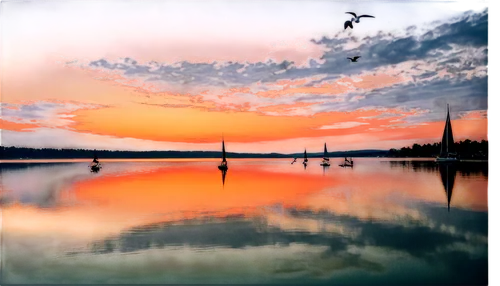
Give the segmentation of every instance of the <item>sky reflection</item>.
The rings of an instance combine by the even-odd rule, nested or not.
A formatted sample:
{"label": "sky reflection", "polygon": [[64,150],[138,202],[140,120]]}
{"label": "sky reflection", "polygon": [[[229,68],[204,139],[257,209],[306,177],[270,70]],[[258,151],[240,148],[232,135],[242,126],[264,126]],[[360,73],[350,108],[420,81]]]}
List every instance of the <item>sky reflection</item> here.
{"label": "sky reflection", "polygon": [[425,163],[383,162],[371,159],[358,159],[355,169],[331,168],[325,171],[313,161],[307,171],[284,160],[234,160],[223,184],[215,161],[187,162],[107,162],[99,174],[89,174],[84,163],[19,166],[2,164],[2,194],[4,242],[3,283],[240,283],[315,282],[407,284],[418,283],[487,283],[487,170],[471,169],[468,174],[458,170],[454,181],[449,213],[447,209],[448,199],[439,169]]}

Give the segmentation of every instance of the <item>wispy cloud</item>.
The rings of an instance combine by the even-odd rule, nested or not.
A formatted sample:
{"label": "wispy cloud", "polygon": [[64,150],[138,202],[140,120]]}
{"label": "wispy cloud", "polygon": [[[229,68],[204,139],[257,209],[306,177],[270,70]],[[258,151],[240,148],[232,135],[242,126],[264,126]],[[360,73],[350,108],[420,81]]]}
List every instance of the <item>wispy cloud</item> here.
{"label": "wispy cloud", "polygon": [[[257,111],[265,113],[274,106],[296,105],[301,101],[305,102],[302,113],[311,115],[329,110],[350,111],[366,107],[400,107],[430,110],[431,116],[447,102],[452,104],[457,112],[486,108],[487,52],[488,35],[487,37],[488,11],[474,14],[465,13],[460,17],[430,24],[420,29],[409,27],[401,29],[399,33],[381,31],[376,35],[360,38],[342,33],[312,41],[316,45],[323,47],[325,51],[320,59],[311,59],[308,66],[297,66],[292,61],[235,62],[192,63],[185,61],[174,64],[151,62],[142,63],[130,58],[113,61],[105,58],[81,65],[85,69],[110,75],[110,80],[135,89],[145,94],[163,96],[165,105],[172,108],[171,95],[202,96],[199,100],[219,107],[211,110],[241,110],[241,106],[247,106],[244,111]],[[361,58],[358,63],[351,63],[346,57],[360,54]],[[438,115],[429,120],[439,120]]]}
{"label": "wispy cloud", "polygon": [[57,101],[40,101],[36,102],[27,102],[15,104],[3,103],[1,106],[1,110],[2,120],[19,124],[31,124],[39,126],[63,128],[67,128],[74,122],[72,113],[77,110],[102,108],[107,107],[103,105],[83,103],[74,101],[69,102]]}

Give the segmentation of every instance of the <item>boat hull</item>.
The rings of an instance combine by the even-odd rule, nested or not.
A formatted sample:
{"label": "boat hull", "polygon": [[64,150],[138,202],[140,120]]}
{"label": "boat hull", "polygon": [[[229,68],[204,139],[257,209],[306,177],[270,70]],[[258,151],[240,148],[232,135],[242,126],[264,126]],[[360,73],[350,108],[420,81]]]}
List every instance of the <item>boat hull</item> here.
{"label": "boat hull", "polygon": [[452,158],[442,157],[444,158],[439,157],[434,160],[437,162],[458,162],[461,161],[457,158]]}
{"label": "boat hull", "polygon": [[90,168],[91,172],[95,172],[96,173],[100,171],[101,167],[102,166],[96,165],[98,166],[91,166]]}
{"label": "boat hull", "polygon": [[341,164],[338,166],[343,167],[353,167],[353,165],[345,164]]}
{"label": "boat hull", "polygon": [[228,169],[228,167],[226,166],[218,166],[218,169],[222,171],[227,171]]}

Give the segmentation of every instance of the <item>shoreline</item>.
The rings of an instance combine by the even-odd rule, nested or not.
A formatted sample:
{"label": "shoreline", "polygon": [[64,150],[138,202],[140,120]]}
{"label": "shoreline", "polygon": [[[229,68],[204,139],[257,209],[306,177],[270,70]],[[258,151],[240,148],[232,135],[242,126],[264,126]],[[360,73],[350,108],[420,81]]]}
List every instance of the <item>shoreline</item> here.
{"label": "shoreline", "polygon": [[[193,161],[211,161],[218,162],[221,158],[209,158],[205,157],[199,158],[191,157],[193,158],[100,158],[100,162],[123,162],[156,161],[182,161],[186,162]],[[28,158],[24,159],[5,159],[0,160],[0,164],[5,163],[56,163],[60,162],[62,163],[66,162],[70,163],[79,162],[88,162],[92,160],[92,158],[51,158],[33,159]],[[422,161],[431,162],[436,159],[433,157],[358,157],[352,156],[353,159],[377,159],[387,161]],[[229,158],[227,159],[236,161],[243,160],[280,160],[285,161],[295,158],[292,156],[288,157],[250,157],[246,158],[242,157],[238,158]],[[455,163],[488,163],[488,160],[480,159],[464,159]],[[330,159],[342,159],[346,156],[331,156]],[[321,160],[323,157],[309,157],[309,161],[316,159]],[[300,157],[295,157],[299,160],[303,158]]]}

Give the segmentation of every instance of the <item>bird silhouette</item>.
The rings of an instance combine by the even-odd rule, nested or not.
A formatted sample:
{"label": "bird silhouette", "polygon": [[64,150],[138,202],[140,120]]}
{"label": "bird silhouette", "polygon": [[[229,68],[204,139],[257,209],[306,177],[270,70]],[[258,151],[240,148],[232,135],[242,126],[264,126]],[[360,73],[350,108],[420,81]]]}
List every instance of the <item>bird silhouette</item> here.
{"label": "bird silhouette", "polygon": [[352,63],[353,62],[357,62],[357,59],[361,57],[362,56],[356,56],[352,58],[348,57],[346,58],[349,59],[350,59]]}
{"label": "bird silhouette", "polygon": [[358,23],[360,22],[360,18],[364,17],[375,18],[374,16],[368,15],[362,15],[358,16],[353,12],[345,12],[354,16],[350,21],[346,21],[344,24],[344,29],[347,29],[349,26],[352,30],[353,28],[352,22]]}
{"label": "bird silhouette", "polygon": [[375,18],[374,16],[368,15],[362,15],[358,16],[353,12],[347,12],[345,13],[350,14],[354,16],[355,17],[351,19],[351,22],[359,23],[360,22],[360,18],[364,17]]}
{"label": "bird silhouette", "polygon": [[344,29],[347,29],[347,27],[351,27],[349,28],[353,29],[353,26],[351,21],[346,21],[344,24]]}

